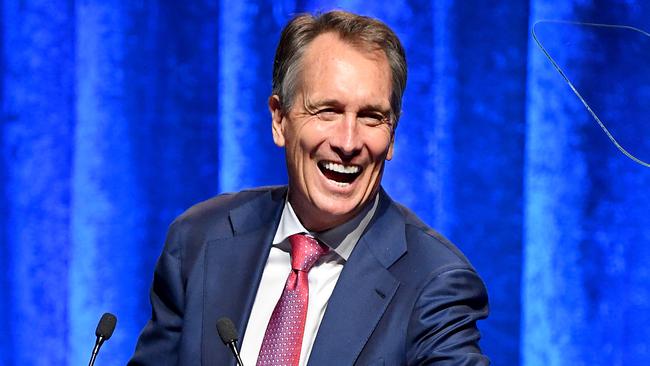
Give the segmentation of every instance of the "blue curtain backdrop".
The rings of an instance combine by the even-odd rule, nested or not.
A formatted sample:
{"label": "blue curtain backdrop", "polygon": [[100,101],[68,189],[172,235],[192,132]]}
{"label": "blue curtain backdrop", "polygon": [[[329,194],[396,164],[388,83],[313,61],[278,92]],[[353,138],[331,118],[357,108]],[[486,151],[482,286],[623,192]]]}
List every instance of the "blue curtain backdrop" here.
{"label": "blue curtain backdrop", "polygon": [[[273,145],[266,102],[270,89],[272,58],[281,27],[295,12],[342,8],[378,17],[395,29],[406,47],[410,70],[403,117],[397,132],[395,159],[387,164],[384,186],[393,197],[414,209],[424,220],[450,238],[467,254],[488,284],[492,316],[481,324],[482,346],[495,365],[641,365],[650,362],[650,182],[650,170],[624,157],[615,149],[530,38],[531,24],[545,18],[628,24],[650,30],[650,6],[641,1],[544,0],[483,2],[442,0],[340,1],[222,1],[4,0],[0,3],[0,210],[0,365],[78,365],[87,363],[97,321],[103,312],[112,311],[120,318],[114,337],[105,346],[97,365],[124,365],[132,352],[138,333],[149,315],[148,292],[154,263],[161,249],[167,225],[188,206],[220,192],[287,181],[282,151]],[[588,50],[578,46],[565,48],[557,57],[580,66],[583,86],[599,68]],[[595,102],[615,109],[617,119],[639,120],[632,112],[606,99]]]}

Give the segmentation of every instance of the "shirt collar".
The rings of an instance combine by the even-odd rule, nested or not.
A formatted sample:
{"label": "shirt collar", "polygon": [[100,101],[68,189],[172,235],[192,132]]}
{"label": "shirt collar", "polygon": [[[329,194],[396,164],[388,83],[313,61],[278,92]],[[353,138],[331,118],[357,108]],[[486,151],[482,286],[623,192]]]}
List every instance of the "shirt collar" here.
{"label": "shirt collar", "polygon": [[349,257],[356,244],[368,225],[377,208],[379,199],[379,195],[377,193],[373,203],[368,205],[360,212],[348,221],[334,228],[321,232],[311,232],[304,227],[298,218],[287,198],[273,242],[273,246],[280,246],[290,235],[301,233],[307,233],[315,237],[330,248],[346,261]]}

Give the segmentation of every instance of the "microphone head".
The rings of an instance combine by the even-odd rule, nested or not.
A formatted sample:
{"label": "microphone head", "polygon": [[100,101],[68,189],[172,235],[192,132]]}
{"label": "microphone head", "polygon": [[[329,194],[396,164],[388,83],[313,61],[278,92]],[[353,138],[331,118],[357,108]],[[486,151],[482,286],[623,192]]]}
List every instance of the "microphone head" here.
{"label": "microphone head", "polygon": [[237,331],[233,323],[229,317],[223,317],[217,320],[217,329],[220,337],[224,344],[228,344],[229,343],[238,341],[238,336]]}
{"label": "microphone head", "polygon": [[104,313],[101,318],[96,329],[96,336],[101,337],[105,340],[108,340],[112,335],[116,326],[117,319],[116,316],[110,313]]}

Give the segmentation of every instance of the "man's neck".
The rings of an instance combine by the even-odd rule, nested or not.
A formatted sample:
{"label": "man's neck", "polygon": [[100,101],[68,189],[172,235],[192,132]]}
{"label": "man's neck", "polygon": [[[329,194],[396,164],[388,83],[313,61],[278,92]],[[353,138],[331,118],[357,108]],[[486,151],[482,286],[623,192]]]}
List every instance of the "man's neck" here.
{"label": "man's neck", "polygon": [[316,237],[335,251],[346,261],[352,250],[367,227],[375,212],[378,206],[379,198],[377,194],[360,212],[347,221],[327,230],[317,232],[309,230],[300,221],[289,200],[286,201],[278,228],[273,241],[273,245],[280,245],[288,236],[298,233],[308,233]]}
{"label": "man's neck", "polygon": [[335,216],[311,211],[317,211],[313,209],[306,208],[299,202],[292,202],[291,190],[290,188],[287,196],[287,200],[291,205],[293,211],[299,219],[301,224],[310,232],[324,232],[330,230],[346,223],[360,216],[363,212],[367,212],[375,203],[379,197],[379,192],[376,193],[362,205],[345,214]]}

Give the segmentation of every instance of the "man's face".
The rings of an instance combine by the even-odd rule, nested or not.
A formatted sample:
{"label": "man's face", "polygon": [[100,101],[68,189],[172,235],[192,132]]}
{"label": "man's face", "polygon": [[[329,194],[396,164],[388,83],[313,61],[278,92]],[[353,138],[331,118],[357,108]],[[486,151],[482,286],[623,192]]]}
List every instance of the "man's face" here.
{"label": "man's face", "polygon": [[271,96],[269,104],[273,119],[273,135],[276,145],[285,147],[289,178],[289,200],[304,226],[309,230],[322,231],[343,223],[359,212],[378,190],[385,161],[392,158],[393,138],[392,121],[390,117],[391,73],[385,54],[381,51],[371,52],[360,51],[341,40],[335,33],[326,33],[315,37],[303,55],[300,87],[295,93],[291,109],[285,113],[281,110],[278,96]]}

